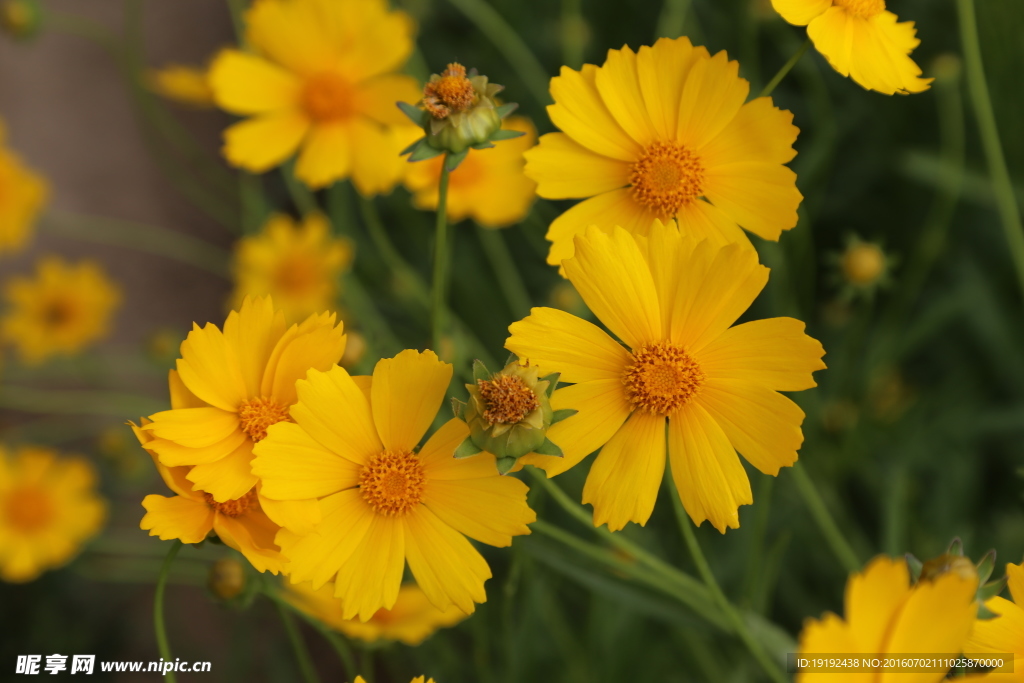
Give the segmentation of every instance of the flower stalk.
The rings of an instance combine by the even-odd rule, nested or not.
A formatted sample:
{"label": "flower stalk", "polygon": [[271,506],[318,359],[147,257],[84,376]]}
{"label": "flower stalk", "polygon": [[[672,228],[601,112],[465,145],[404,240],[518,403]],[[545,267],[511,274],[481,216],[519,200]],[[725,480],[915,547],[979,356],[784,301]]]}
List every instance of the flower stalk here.
{"label": "flower stalk", "polygon": [[[159,652],[162,660],[166,662],[173,661],[167,637],[164,613],[164,595],[169,572],[175,558],[183,545],[180,540],[174,540],[162,565],[156,585],[154,600],[154,628]],[[168,683],[176,683],[176,678],[173,671],[164,671],[164,680]]]}

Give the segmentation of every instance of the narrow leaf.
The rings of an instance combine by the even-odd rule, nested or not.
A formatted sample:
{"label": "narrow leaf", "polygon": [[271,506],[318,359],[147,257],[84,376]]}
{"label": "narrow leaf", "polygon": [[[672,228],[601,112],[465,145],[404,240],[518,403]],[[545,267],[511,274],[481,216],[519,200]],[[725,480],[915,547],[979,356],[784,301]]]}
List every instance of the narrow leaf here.
{"label": "narrow leaf", "polygon": [[497,107],[495,111],[497,112],[500,118],[504,119],[518,108],[518,103],[507,103]]}
{"label": "narrow leaf", "polygon": [[467,437],[457,448],[454,453],[455,459],[460,459],[473,456],[478,454],[483,450],[472,441],[471,437]]}
{"label": "narrow leaf", "polygon": [[517,460],[515,457],[508,456],[499,458],[496,461],[497,468],[500,475],[505,475],[513,468]]}
{"label": "narrow leaf", "polygon": [[563,457],[563,453],[560,447],[550,441],[547,437],[544,442],[532,452],[540,455],[544,455],[558,457]]}
{"label": "narrow leaf", "polygon": [[444,150],[439,150],[432,147],[424,142],[410,155],[409,162],[415,162],[430,159],[440,155],[444,153]]}
{"label": "narrow leaf", "polygon": [[514,139],[525,135],[525,132],[517,131],[506,129],[500,129],[492,134],[489,139],[492,141],[498,141]]}
{"label": "narrow leaf", "polygon": [[553,412],[551,424],[554,424],[570,417],[579,412],[575,409],[562,409]]}
{"label": "narrow leaf", "polygon": [[449,172],[456,170],[457,168],[470,152],[468,148],[454,154],[449,153],[446,159],[446,166]]}
{"label": "narrow leaf", "polygon": [[475,381],[482,381],[490,380],[491,376],[491,373],[484,363],[480,359],[475,359],[473,365],[473,377]]}
{"label": "narrow leaf", "polygon": [[415,124],[422,127],[426,123],[425,118],[428,113],[409,103],[400,101],[396,103],[399,109]]}

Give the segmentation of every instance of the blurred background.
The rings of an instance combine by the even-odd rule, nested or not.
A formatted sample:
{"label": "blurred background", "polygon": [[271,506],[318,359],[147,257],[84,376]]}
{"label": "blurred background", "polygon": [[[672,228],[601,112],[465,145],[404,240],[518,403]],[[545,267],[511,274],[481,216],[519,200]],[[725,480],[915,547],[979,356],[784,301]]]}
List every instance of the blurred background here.
{"label": "blurred background", "polygon": [[[862,562],[879,553],[933,558],[958,536],[974,560],[995,547],[999,566],[1023,558],[1024,309],[964,80],[957,13],[953,0],[902,0],[889,8],[916,24],[922,43],[912,56],[937,83],[923,95],[887,97],[861,90],[810,50],[772,95],[801,129],[793,168],[805,198],[799,226],[774,243],[755,242],[773,277],[747,318],[790,315],[803,319],[828,352],[819,388],[793,396],[807,413],[801,461],[815,489],[810,495],[788,469],[777,478],[752,476],[756,505],[741,509],[741,528],[722,536],[706,526],[698,531],[717,578],[736,603],[777,623],[779,648],[790,647],[805,618],[840,609],[846,573],[807,510],[811,499],[828,509]],[[191,323],[222,322],[232,284],[228,262],[233,243],[273,210],[297,213],[278,175],[240,179],[219,160],[220,135],[230,116],[162,100],[144,88],[144,69],[175,63],[203,66],[218,49],[236,42],[229,4],[207,0],[46,0],[53,18],[31,42],[0,39],[0,111],[10,148],[50,183],[51,196],[27,250],[0,254],[0,281],[30,273],[43,254],[98,261],[123,293],[109,336],[77,355],[27,367],[8,348],[0,366],[0,444],[49,446],[94,462],[109,509],[105,527],[71,563],[23,584],[0,583],[0,681],[11,677],[17,654],[92,653],[105,660],[157,660],[151,624],[153,585],[168,545],[139,530],[142,496],[166,490],[124,422],[167,407],[166,374]],[[762,676],[735,640],[658,595],[535,533],[506,550],[483,549],[493,571],[486,603],[469,619],[417,645],[353,642],[360,671],[386,683],[426,673],[439,683],[537,681],[749,681]],[[419,53],[406,70],[421,79],[456,60],[489,75],[542,133],[555,130],[545,114],[546,82],[563,64],[602,63],[606,50],[681,35],[738,60],[756,93],[804,41],[804,30],[782,22],[766,0],[680,0],[627,4],[610,0],[407,0],[394,3],[417,19]],[[212,674],[179,675],[179,680],[258,681],[298,680],[295,663],[272,605],[260,599],[243,608],[221,605],[206,586],[210,563],[232,551],[209,545],[184,548],[170,576],[167,625],[176,657],[213,662]],[[397,276],[346,185],[320,193],[325,205],[348,206],[356,259],[345,283],[358,283],[384,319],[384,328],[359,313],[367,301],[341,300],[346,327],[364,333],[369,350],[350,367],[367,373],[377,358],[426,344],[426,314],[408,312],[417,282]],[[1018,202],[1024,201],[1024,47],[1024,8],[1018,0],[983,0],[977,8],[986,74]],[[456,226],[452,307],[492,359],[502,360],[507,325],[527,313],[507,293],[472,220]],[[572,288],[544,263],[546,225],[568,205],[538,200],[523,220],[499,233],[518,267],[530,303],[587,313]],[[432,214],[413,209],[406,189],[376,201],[391,243],[425,282],[429,275]],[[625,537],[688,571],[693,571],[663,494],[646,529],[630,524]],[[315,630],[304,625],[302,631],[324,680],[344,680],[336,655]],[[191,264],[170,256],[156,232],[137,223],[197,240]],[[513,27],[534,63],[491,34],[494,13]],[[584,534],[537,490],[530,495],[539,517]],[[585,464],[557,480],[578,500],[587,468]],[[111,680],[153,680],[154,674],[117,674]],[[197,159],[213,160],[213,171],[197,171]]]}

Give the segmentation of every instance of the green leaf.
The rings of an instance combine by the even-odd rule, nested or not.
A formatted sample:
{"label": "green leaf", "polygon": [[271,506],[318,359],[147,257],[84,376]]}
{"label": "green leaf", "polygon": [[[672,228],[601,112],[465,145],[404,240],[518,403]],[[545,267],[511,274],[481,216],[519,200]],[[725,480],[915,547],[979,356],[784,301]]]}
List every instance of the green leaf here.
{"label": "green leaf", "polygon": [[540,455],[544,455],[558,457],[563,457],[563,453],[560,447],[553,443],[546,437],[545,441],[538,447],[534,449],[534,453]]}
{"label": "green leaf", "polygon": [[482,452],[482,449],[472,441],[471,437],[467,437],[457,448],[454,453],[454,458],[459,459],[473,456]]}
{"label": "green leaf", "polygon": [[481,150],[493,148],[496,146],[490,142],[484,142],[482,143],[478,143],[470,146],[472,149]]}
{"label": "green leaf", "polygon": [[490,380],[491,376],[491,373],[484,363],[480,359],[475,359],[473,365],[473,377],[476,382]]}
{"label": "green leaf", "polygon": [[919,579],[923,569],[923,563],[910,553],[907,553],[905,557],[913,581],[917,582]]}
{"label": "green leaf", "polygon": [[513,468],[517,460],[517,458],[509,456],[497,458],[496,462],[497,468],[500,475],[505,475]]}
{"label": "green leaf", "polygon": [[424,143],[419,145],[416,149],[410,156],[409,161],[414,162],[430,159],[440,155],[445,151],[436,149],[425,143],[425,137],[424,139]]}
{"label": "green leaf", "polygon": [[560,373],[553,373],[541,378],[541,381],[545,381],[549,382],[547,393],[549,399],[554,391],[558,383],[560,377]]}
{"label": "green leaf", "polygon": [[518,108],[518,103],[506,103],[496,108],[496,112],[500,118],[504,119],[508,116]]}
{"label": "green leaf", "polygon": [[554,424],[570,417],[579,412],[575,409],[562,409],[553,412],[551,424]]}
{"label": "green leaf", "polygon": [[947,554],[957,556],[963,556],[963,544],[960,538],[954,538],[951,542],[947,550]]}
{"label": "green leaf", "polygon": [[995,567],[996,551],[992,549],[978,562],[977,566],[978,578],[979,584],[983,585],[988,581]]}
{"label": "green leaf", "polygon": [[417,140],[400,152],[399,156],[403,156],[411,153],[415,151],[421,144],[425,143],[426,138],[424,137]]}
{"label": "green leaf", "polygon": [[451,400],[451,406],[453,414],[457,418],[462,419],[462,414],[466,404],[462,401],[456,398],[452,397]]}
{"label": "green leaf", "polygon": [[500,141],[513,139],[524,136],[524,132],[505,129],[499,129],[491,135],[489,139],[492,141]]}
{"label": "green leaf", "polygon": [[1008,581],[1008,577],[1005,576],[1000,579],[991,582],[980,587],[977,594],[978,599],[982,602],[986,601],[1000,594],[1005,587]]}
{"label": "green leaf", "polygon": [[401,101],[396,103],[399,109],[415,124],[420,127],[424,126],[426,122],[427,112],[411,104]]}
{"label": "green leaf", "polygon": [[449,153],[446,158],[446,166],[449,172],[456,170],[457,168],[469,153],[469,147],[457,153]]}

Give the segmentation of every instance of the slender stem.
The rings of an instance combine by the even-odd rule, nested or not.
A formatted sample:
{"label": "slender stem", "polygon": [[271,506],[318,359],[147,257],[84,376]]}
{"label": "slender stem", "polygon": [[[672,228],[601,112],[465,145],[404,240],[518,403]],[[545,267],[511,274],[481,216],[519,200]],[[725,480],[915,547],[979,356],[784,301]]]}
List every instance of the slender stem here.
{"label": "slender stem", "polygon": [[228,7],[236,37],[241,45],[245,39],[245,30],[244,13],[245,7],[244,0],[227,0]]}
{"label": "slender stem", "polygon": [[853,573],[861,570],[861,563],[856,554],[840,530],[810,478],[800,463],[795,463],[791,469],[799,491],[806,505],[833,552],[847,571]]}
{"label": "slender stem", "polygon": [[0,408],[28,413],[117,416],[147,414],[155,413],[166,408],[165,401],[158,401],[148,397],[109,391],[36,389],[24,387],[3,386],[0,390]]}
{"label": "slender stem", "polygon": [[275,602],[276,606],[297,660],[304,679],[308,683],[319,683],[319,679],[305,644],[290,612],[285,609],[281,602]]}
{"label": "slender stem", "polygon": [[281,173],[290,196],[293,202],[300,213],[304,215],[317,211],[318,209],[316,198],[306,185],[299,180],[295,174],[295,161],[291,160],[282,165],[281,169]]}
{"label": "slender stem", "polygon": [[587,29],[582,16],[582,0],[561,0],[561,36],[563,63],[573,69],[580,69],[583,63],[586,33]]}
{"label": "slender stem", "polygon": [[342,680],[348,680],[349,673],[357,670],[353,653],[347,642],[322,622],[307,614],[282,597],[273,589],[264,586],[263,594],[276,603],[279,609],[288,609],[318,631],[328,642],[336,653],[343,668],[342,675]]}
{"label": "slender stem", "polygon": [[972,103],[988,165],[998,208],[1020,285],[1024,293],[1024,230],[1011,179],[1006,164],[996,120],[985,75],[973,0],[957,0],[957,4],[970,98]]}
{"label": "slender stem", "polygon": [[802,45],[780,69],[759,94],[759,98],[769,96],[785,77],[799,61],[812,44],[808,37]]}
{"label": "slender stem", "polygon": [[509,62],[526,87],[540,104],[545,105],[551,101],[548,92],[549,74],[519,35],[492,6],[483,0],[448,0],[461,12],[487,37]]}
{"label": "slender stem", "polygon": [[685,27],[687,15],[690,9],[691,0],[665,0],[657,23],[655,39],[665,37],[674,39],[683,35]]}
{"label": "slender stem", "polygon": [[448,166],[448,155],[446,154],[443,161],[440,179],[436,224],[436,233],[434,248],[434,263],[432,293],[431,324],[432,347],[435,351],[439,351],[441,347],[441,339],[444,328],[444,316],[445,310],[448,260],[447,229],[447,198],[450,172]]}
{"label": "slender stem", "polygon": [[759,477],[757,493],[755,499],[757,503],[754,510],[755,516],[753,524],[753,531],[744,580],[745,603],[749,606],[757,604],[757,597],[764,574],[764,560],[769,514],[771,507],[771,495],[777,478],[771,476]]}
{"label": "slender stem", "polygon": [[[174,540],[162,565],[156,586],[154,600],[154,626],[158,649],[162,660],[169,663],[173,660],[167,637],[164,616],[164,594],[169,572],[175,558],[183,545],[180,540]],[[166,671],[163,678],[169,683],[175,683],[176,679],[174,671]]]}
{"label": "slender stem", "polygon": [[477,227],[478,235],[488,261],[493,270],[503,295],[507,302],[514,318],[522,318],[529,314],[531,306],[531,299],[512,255],[504,238],[504,234],[499,230]]}
{"label": "slender stem", "polygon": [[714,600],[725,615],[735,633],[749,650],[763,670],[777,683],[786,683],[787,679],[781,669],[767,654],[758,642],[754,639],[738,611],[727,598],[717,582],[701,549],[692,524],[683,507],[679,496],[673,484],[668,484],[678,524],[690,553],[704,582]]}

